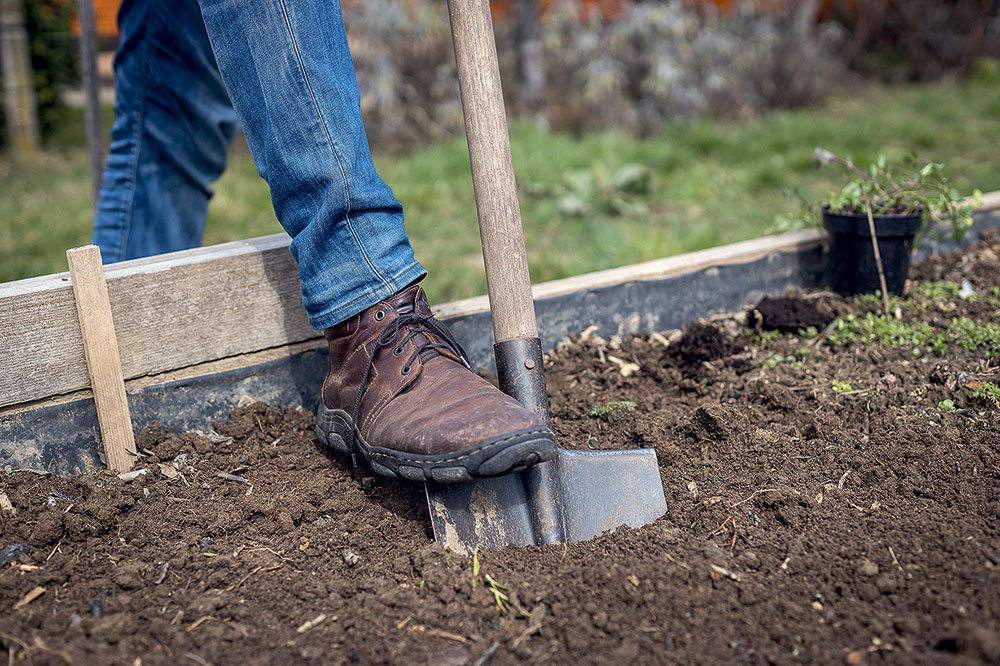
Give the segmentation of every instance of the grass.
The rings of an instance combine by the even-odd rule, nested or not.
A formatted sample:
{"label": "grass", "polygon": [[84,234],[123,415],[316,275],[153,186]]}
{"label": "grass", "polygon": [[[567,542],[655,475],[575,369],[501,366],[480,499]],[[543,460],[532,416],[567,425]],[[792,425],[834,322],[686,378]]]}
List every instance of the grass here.
{"label": "grass", "polygon": [[[943,357],[951,343],[970,351],[984,350],[987,358],[995,358],[1000,355],[1000,324],[990,321],[979,323],[965,317],[951,318],[944,327],[919,320],[910,323],[876,312],[868,312],[861,316],[848,314],[832,322],[826,332],[826,339],[832,346],[845,346],[853,344],[877,344],[899,347],[910,347],[915,356],[926,351]],[[924,312],[950,298],[958,298],[959,285],[951,282],[926,282],[906,298],[892,297],[893,309],[914,312]],[[856,296],[857,302],[877,306],[879,297],[871,295]],[[994,296],[986,296],[988,304],[995,304]],[[970,294],[969,299],[980,299],[980,295]]]}
{"label": "grass", "polygon": [[977,385],[973,393],[973,397],[989,401],[996,405],[1000,405],[1000,386],[991,382],[984,382],[984,383]]}
{"label": "grass", "polygon": [[[891,158],[915,150],[925,157],[944,162],[960,191],[1000,189],[1000,165],[992,148],[1000,142],[1000,86],[981,81],[891,88],[871,88],[854,95],[836,97],[818,109],[779,113],[747,122],[702,120],[674,125],[658,135],[642,140],[612,131],[576,136],[555,134],[528,120],[512,123],[511,134],[533,281],[537,282],[687,252],[763,235],[771,229],[775,216],[792,207],[791,190],[813,199],[836,183],[835,172],[815,171],[810,156],[817,145],[864,162],[883,152]],[[417,256],[432,271],[425,284],[434,302],[485,293],[485,285],[465,139],[459,138],[402,156],[376,155],[376,166],[407,209],[407,225]],[[0,155],[0,281],[65,270],[64,249],[89,241],[90,207],[86,157],[79,132],[71,122],[38,159],[22,165]],[[229,170],[217,184],[205,236],[207,244],[280,231],[271,211],[267,187],[258,177],[244,145],[234,147]],[[648,188],[630,198],[638,204],[615,213],[596,196],[575,215],[568,215],[555,195],[573,174],[613,174],[634,163],[648,170]]]}
{"label": "grass", "polygon": [[593,407],[588,414],[592,417],[608,420],[611,413],[617,412],[620,413],[626,413],[633,412],[636,408],[636,403],[629,401],[616,401]]}

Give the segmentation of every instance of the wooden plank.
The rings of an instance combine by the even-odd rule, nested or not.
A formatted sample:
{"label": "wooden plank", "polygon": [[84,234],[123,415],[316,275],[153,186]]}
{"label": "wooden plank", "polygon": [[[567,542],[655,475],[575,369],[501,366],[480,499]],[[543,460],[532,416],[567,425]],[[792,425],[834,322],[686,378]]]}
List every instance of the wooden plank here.
{"label": "wooden plank", "polygon": [[[309,325],[301,303],[297,268],[287,248],[288,236],[277,235],[109,265],[106,274],[125,378],[138,377],[317,337]],[[30,401],[85,388],[89,383],[68,273],[0,284],[0,406]]]}
{"label": "wooden plank", "polygon": [[1000,209],[1000,191],[992,191],[994,192],[983,193],[980,204],[977,208],[977,212],[981,213]]}
{"label": "wooden plank", "polygon": [[99,248],[94,244],[66,251],[87,366],[97,412],[105,463],[117,473],[131,470],[137,455],[107,287]]}
{"label": "wooden plank", "polygon": [[[581,290],[601,288],[627,282],[653,280],[697,271],[710,267],[750,262],[773,253],[795,252],[818,246],[824,235],[815,229],[796,232],[750,240],[632,265],[589,273],[539,284],[532,286],[533,300],[538,300],[556,297]],[[485,295],[448,303],[434,308],[438,316],[445,319],[482,312],[489,308]]]}

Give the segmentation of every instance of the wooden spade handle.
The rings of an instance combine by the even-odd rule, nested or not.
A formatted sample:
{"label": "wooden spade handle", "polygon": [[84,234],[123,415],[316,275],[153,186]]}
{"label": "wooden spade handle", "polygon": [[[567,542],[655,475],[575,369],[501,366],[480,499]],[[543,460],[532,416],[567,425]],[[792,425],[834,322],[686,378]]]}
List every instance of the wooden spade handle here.
{"label": "wooden spade handle", "polygon": [[488,0],[448,0],[451,23],[483,250],[495,339],[497,343],[513,339],[538,337],[516,185],[513,168],[493,30]]}
{"label": "wooden spade handle", "polygon": [[105,461],[109,468],[117,472],[124,472],[131,469],[136,458],[136,449],[107,288],[99,248],[93,245],[72,249],[66,251],[81,330],[85,355],[97,412]]}

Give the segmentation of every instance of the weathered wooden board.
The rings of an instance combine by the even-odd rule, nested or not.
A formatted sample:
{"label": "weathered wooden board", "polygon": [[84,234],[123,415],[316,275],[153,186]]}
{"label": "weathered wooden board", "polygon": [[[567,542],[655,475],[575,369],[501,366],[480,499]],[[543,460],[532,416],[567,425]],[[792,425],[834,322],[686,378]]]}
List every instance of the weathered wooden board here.
{"label": "weathered wooden board", "polygon": [[[297,268],[288,251],[288,236],[280,234],[106,266],[108,289],[117,331],[124,376],[128,379],[316,337],[317,333],[310,328],[301,304]],[[68,272],[0,285],[0,406],[30,401],[90,386]]]}

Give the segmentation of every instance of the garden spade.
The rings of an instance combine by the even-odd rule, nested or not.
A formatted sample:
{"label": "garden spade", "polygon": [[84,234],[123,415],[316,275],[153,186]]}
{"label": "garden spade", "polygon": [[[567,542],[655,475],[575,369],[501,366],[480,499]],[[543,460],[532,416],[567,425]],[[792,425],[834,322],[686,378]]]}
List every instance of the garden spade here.
{"label": "garden spade", "polygon": [[[522,472],[460,484],[426,484],[426,491],[435,539],[454,551],[468,553],[475,548],[498,549],[508,545],[548,544],[583,541],[622,525],[640,528],[666,513],[666,504],[655,453],[652,449],[617,451],[577,451],[560,449],[556,459],[533,466]],[[484,257],[495,341],[494,347],[500,388],[548,422],[548,405],[521,221],[488,0],[448,0]]]}

